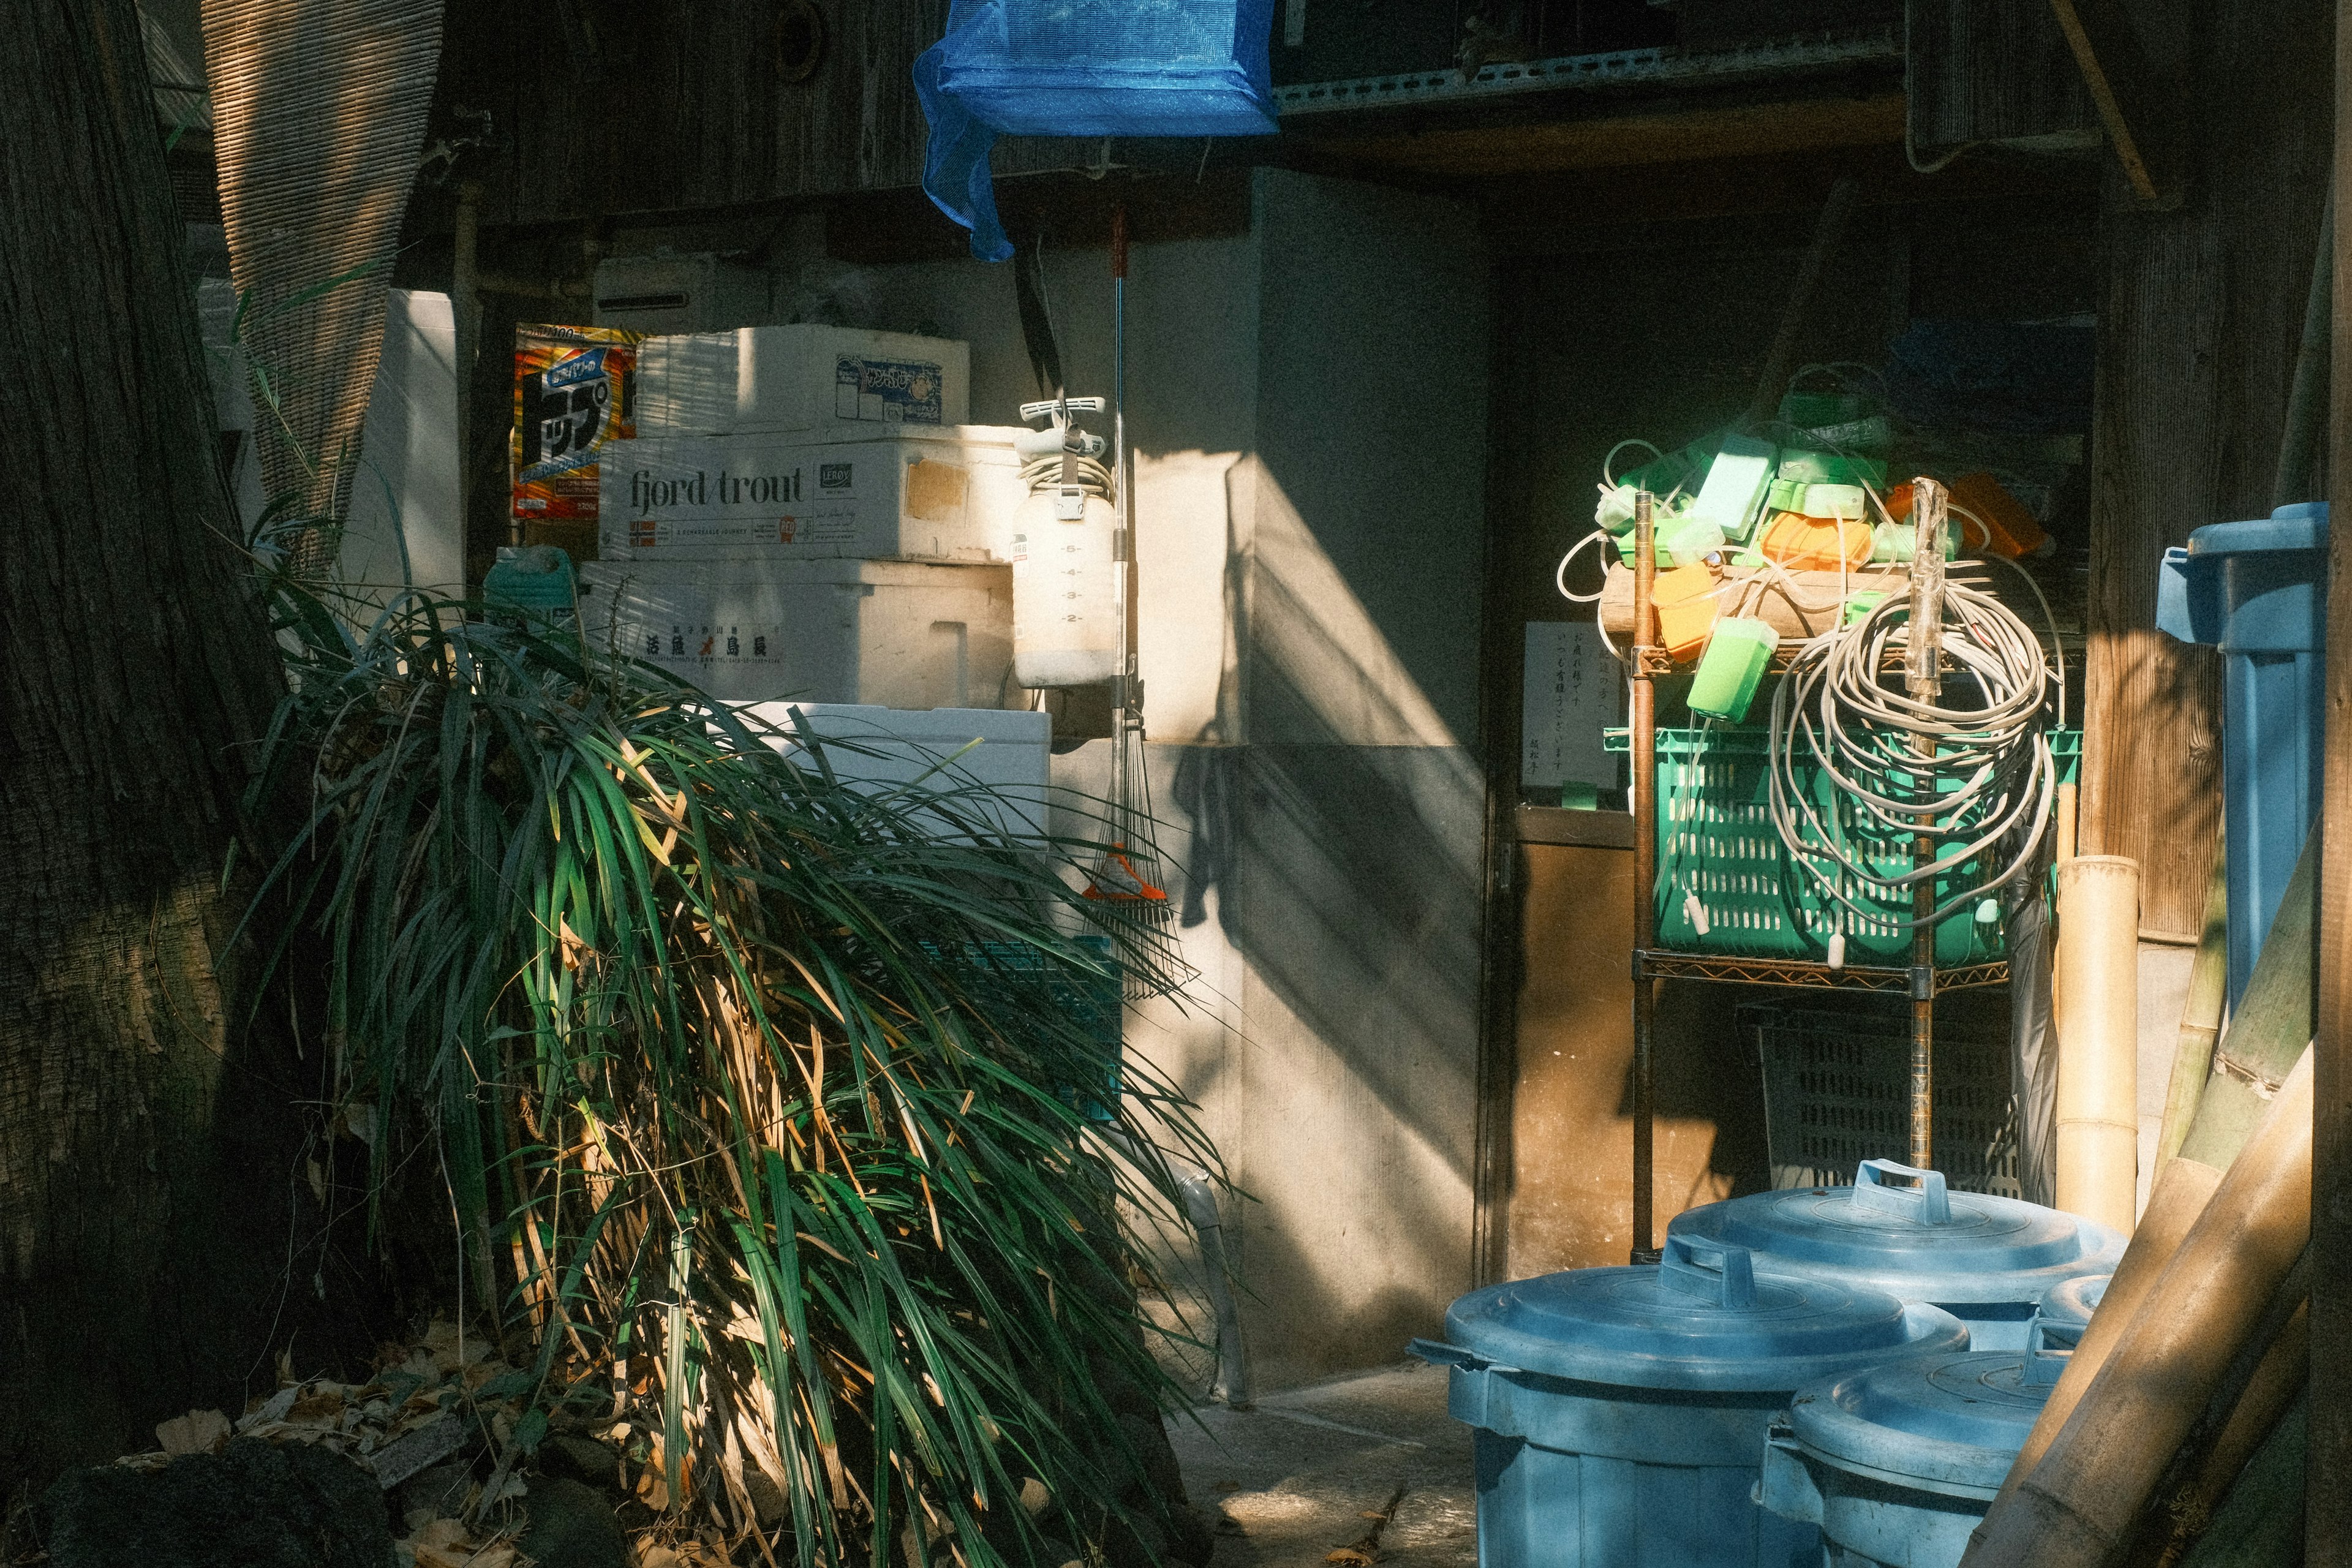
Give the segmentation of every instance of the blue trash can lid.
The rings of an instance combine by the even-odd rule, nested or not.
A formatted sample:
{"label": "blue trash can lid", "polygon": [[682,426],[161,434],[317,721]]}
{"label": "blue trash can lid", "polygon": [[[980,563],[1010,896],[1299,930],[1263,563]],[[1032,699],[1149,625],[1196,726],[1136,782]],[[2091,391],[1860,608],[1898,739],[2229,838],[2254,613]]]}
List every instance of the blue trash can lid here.
{"label": "blue trash can lid", "polygon": [[1966,1331],[1956,1319],[1934,1307],[1906,1305],[1883,1292],[1824,1279],[1790,1279],[1755,1272],[1747,1249],[1670,1236],[1662,1264],[1571,1270],[1488,1288],[1455,1300],[1446,1319],[1449,1342],[1482,1360],[1550,1376],[1627,1387],[1734,1392],[1784,1392],[1858,1363],[1965,1346]]}
{"label": "blue trash can lid", "polygon": [[[1759,1268],[1782,1274],[1827,1274],[1911,1300],[1948,1305],[2003,1304],[2031,1305],[2059,1281],[2088,1273],[2111,1272],[2124,1249],[2123,1236],[2083,1216],[1997,1195],[1950,1192],[1941,1173],[1876,1159],[1861,1163],[1853,1187],[1785,1189],[1724,1201],[1685,1212],[1672,1221],[1668,1232],[1746,1247],[1757,1255]],[[1916,1185],[1890,1185],[1889,1176],[1912,1177]]]}
{"label": "blue trash can lid", "polygon": [[1810,1385],[1793,1395],[1790,1415],[1790,1430],[1800,1443],[1838,1468],[1889,1482],[1956,1495],[1989,1498],[1998,1490],[2053,1387],[2064,1359],[2036,1345],[2025,1351],[1942,1352],[1866,1368]]}
{"label": "blue trash can lid", "polygon": [[2327,546],[2328,507],[2326,502],[2300,502],[2279,508],[2269,518],[2210,524],[2191,531],[2188,548],[2191,559],[2213,555],[2258,552],[2325,550]]}
{"label": "blue trash can lid", "polygon": [[2102,1300],[2112,1275],[2103,1273],[2070,1279],[2052,1288],[2042,1298],[2037,1314],[2045,1323],[2070,1328],[2077,1331],[2088,1324],[2092,1314]]}

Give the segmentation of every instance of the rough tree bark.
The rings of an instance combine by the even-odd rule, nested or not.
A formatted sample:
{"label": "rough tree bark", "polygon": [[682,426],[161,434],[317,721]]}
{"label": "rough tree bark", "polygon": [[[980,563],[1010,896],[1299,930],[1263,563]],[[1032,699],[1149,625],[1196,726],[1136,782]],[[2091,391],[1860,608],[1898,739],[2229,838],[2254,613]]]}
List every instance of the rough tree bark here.
{"label": "rough tree bark", "polygon": [[230,946],[247,883],[226,877],[251,752],[283,687],[279,664],[236,550],[191,294],[131,0],[0,0],[0,452],[6,454],[0,527],[0,1486],[12,1497],[66,1466],[152,1443],[152,1423],[195,1406],[239,1408],[247,1388],[266,1387],[289,1330],[318,1322],[316,1219],[304,1183],[298,1099],[317,1066],[297,1062],[277,1017],[252,1027],[253,943]]}

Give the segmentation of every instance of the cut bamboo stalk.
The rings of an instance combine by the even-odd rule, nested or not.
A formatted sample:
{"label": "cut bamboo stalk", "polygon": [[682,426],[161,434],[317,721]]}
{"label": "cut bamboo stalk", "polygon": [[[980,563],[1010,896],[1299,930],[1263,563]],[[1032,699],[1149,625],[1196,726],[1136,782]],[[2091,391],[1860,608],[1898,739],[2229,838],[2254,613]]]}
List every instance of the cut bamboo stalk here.
{"label": "cut bamboo stalk", "polygon": [[2046,1452],[2020,1486],[1995,1501],[1964,1560],[1967,1568],[2073,1568],[2106,1562],[2126,1542],[2143,1505],[2311,1235],[2312,1059],[2306,1049],[2251,1139]]}
{"label": "cut bamboo stalk", "polygon": [[2261,1362],[2200,1470],[2196,1489],[2209,1509],[2220,1502],[2257,1449],[2305,1388],[2309,1374],[2310,1323],[2307,1300],[2294,1311]]}
{"label": "cut bamboo stalk", "polygon": [[2273,1428],[2247,1468],[2240,1475],[2205,1533],[2184,1561],[2184,1568],[2266,1568],[2300,1560],[2295,1551],[2304,1535],[2308,1399],[2303,1397]]}
{"label": "cut bamboo stalk", "polygon": [[2225,850],[2217,847],[2204,911],[2202,928],[2190,976],[2168,1089],[2166,1107],[2157,1153],[2158,1166],[2179,1152],[2194,1120],[2211,1066],[2226,999],[2227,983],[2227,888]]}
{"label": "cut bamboo stalk", "polygon": [[2030,1473],[2058,1434],[2211,1198],[2222,1173],[2197,1162],[2177,1158],[2159,1168],[2147,1208],[2098,1306],[2004,1482],[2002,1496],[2007,1497]]}
{"label": "cut bamboo stalk", "polygon": [[2053,1018],[2060,1056],[2055,1110],[2056,1206],[2130,1234],[2135,1221],[2138,1126],[2137,1109],[2138,864],[2128,858],[2079,855],[2056,868],[2058,921],[2053,983]]}
{"label": "cut bamboo stalk", "polygon": [[2224,1169],[2267,1111],[2272,1096],[2313,1037],[2315,1028],[2313,969],[2318,837],[2315,830],[2303,851],[2241,999],[2214,1053],[2213,1063],[2181,1152],[2187,1156]]}

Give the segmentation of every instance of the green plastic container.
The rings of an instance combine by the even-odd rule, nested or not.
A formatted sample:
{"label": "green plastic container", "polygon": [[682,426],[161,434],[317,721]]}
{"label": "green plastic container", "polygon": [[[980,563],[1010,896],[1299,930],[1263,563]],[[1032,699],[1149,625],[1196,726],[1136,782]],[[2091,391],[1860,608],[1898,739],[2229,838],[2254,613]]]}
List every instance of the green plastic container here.
{"label": "green plastic container", "polygon": [[1717,622],[1696,671],[1687,701],[1691,710],[1732,723],[1743,722],[1780,638],[1777,630],[1759,619],[1738,617]]}
{"label": "green plastic container", "polygon": [[1777,479],[1804,484],[1867,485],[1883,492],[1886,485],[1887,465],[1883,459],[1852,457],[1793,447],[1782,450],[1777,468]]}
{"label": "green plastic container", "polygon": [[576,580],[569,554],[556,546],[499,546],[496,562],[485,577],[482,595],[489,605],[526,612],[534,616],[567,623],[577,620]]}
{"label": "green plastic container", "polygon": [[[1902,966],[1909,962],[1909,934],[1893,922],[1910,917],[1908,900],[1892,903],[1867,889],[1855,889],[1856,902],[1885,910],[1887,920],[1864,919],[1827,897],[1785,847],[1770,817],[1765,729],[1660,731],[1656,734],[1659,854],[1656,941],[1665,950],[1728,956],[1826,961],[1829,938],[1843,929],[1848,963]],[[1795,770],[1797,787],[1846,834],[1846,851],[1890,875],[1911,864],[1911,838],[1867,825],[1825,774],[1801,760]],[[1935,962],[1943,968],[2005,957],[2005,923],[1979,921],[1973,905],[1955,911],[1936,927]],[[2080,750],[2079,731],[2058,731],[2050,736],[2062,781],[2071,778]],[[1981,879],[1988,869],[1970,861],[1937,883],[1938,900]],[[1606,731],[1609,750],[1629,750],[1629,731]],[[1700,931],[1689,906],[1695,895],[1707,929]]]}
{"label": "green plastic container", "polygon": [[1720,450],[1710,463],[1693,513],[1718,529],[1726,541],[1745,542],[1762,510],[1774,473],[1778,452],[1772,443],[1734,434],[1725,437]]}

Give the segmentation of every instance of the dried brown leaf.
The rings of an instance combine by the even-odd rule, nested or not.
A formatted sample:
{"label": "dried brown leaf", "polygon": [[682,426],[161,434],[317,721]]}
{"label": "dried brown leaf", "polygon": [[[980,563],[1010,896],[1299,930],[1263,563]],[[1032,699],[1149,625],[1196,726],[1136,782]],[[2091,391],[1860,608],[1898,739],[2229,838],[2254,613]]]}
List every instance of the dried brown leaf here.
{"label": "dried brown leaf", "polygon": [[231,1424],[225,1413],[215,1410],[196,1411],[160,1423],[155,1428],[157,1439],[166,1454],[176,1456],[215,1451],[226,1444],[232,1431]]}

